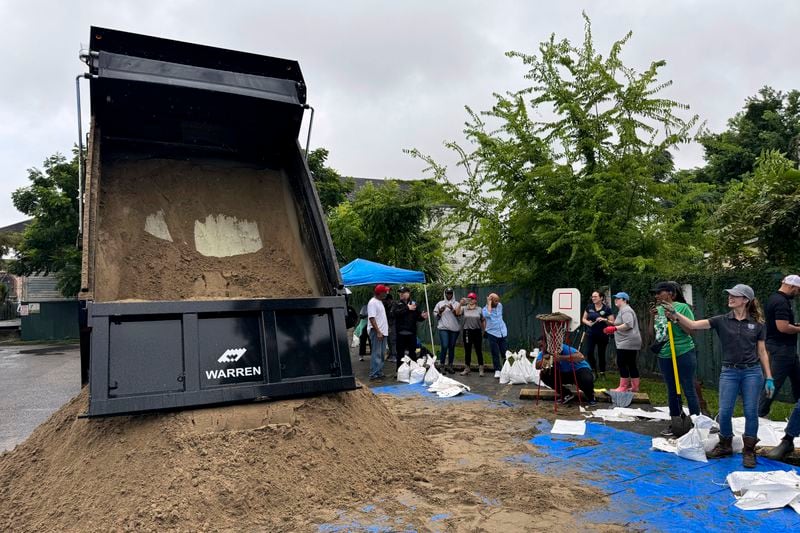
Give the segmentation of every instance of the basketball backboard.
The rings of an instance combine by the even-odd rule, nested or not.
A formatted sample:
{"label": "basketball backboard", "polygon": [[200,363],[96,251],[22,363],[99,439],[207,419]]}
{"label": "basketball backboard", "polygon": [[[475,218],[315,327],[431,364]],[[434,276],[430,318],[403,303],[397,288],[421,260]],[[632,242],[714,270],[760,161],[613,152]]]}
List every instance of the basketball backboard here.
{"label": "basketball backboard", "polygon": [[552,301],[551,312],[556,313],[563,313],[570,316],[571,320],[569,326],[570,331],[577,329],[581,323],[581,306],[580,293],[577,288],[558,288],[553,291],[552,296]]}

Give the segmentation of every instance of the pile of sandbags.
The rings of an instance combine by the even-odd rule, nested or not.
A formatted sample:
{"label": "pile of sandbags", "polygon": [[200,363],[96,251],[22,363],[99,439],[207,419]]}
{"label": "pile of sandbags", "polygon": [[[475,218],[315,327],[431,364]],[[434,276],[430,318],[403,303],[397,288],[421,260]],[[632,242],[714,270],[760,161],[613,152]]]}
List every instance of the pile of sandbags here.
{"label": "pile of sandbags", "polygon": [[397,373],[397,380],[403,382],[412,384],[423,383],[429,392],[436,393],[438,397],[444,398],[453,397],[471,389],[469,387],[455,380],[442,375],[436,368],[435,363],[435,358],[429,355],[415,361],[408,356],[404,356],[401,360],[401,364]]}
{"label": "pile of sandbags", "polygon": [[535,368],[535,362],[539,354],[538,348],[531,354],[533,361],[528,359],[527,353],[524,349],[517,352],[506,351],[505,358],[505,362],[501,370],[499,380],[501,384],[526,384],[531,383],[547,387],[545,384],[540,382],[540,371]]}

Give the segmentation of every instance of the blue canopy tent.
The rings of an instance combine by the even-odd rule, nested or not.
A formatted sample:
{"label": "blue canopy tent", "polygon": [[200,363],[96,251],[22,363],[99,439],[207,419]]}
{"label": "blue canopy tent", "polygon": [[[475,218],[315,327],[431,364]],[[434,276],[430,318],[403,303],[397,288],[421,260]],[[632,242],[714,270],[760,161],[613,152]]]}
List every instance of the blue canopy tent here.
{"label": "blue canopy tent", "polygon": [[384,284],[395,284],[418,283],[423,284],[425,296],[426,310],[428,314],[428,322],[431,339],[435,352],[435,343],[430,316],[426,282],[425,276],[423,272],[394,267],[359,258],[349,263],[340,269],[344,285],[349,286]]}

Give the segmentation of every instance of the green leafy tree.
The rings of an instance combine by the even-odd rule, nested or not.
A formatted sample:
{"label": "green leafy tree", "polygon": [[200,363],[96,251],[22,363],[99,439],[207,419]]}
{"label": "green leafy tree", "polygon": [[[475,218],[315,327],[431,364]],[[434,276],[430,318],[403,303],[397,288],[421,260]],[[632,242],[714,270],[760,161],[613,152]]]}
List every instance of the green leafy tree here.
{"label": "green leafy tree", "polygon": [[354,189],[354,181],[350,178],[344,178],[335,170],[325,165],[330,152],[322,147],[309,152],[308,163],[324,212],[329,213],[342,202],[346,200],[347,195]]}
{"label": "green leafy tree", "polygon": [[342,203],[333,210],[327,221],[340,261],[347,262],[359,257],[399,267],[424,271],[431,281],[443,280],[448,273],[443,248],[442,234],[434,224],[442,193],[440,187],[429,181],[405,182],[402,189],[396,181],[390,180],[378,187],[368,184],[357,191],[352,202]]}
{"label": "green leafy tree", "polygon": [[714,237],[713,258],[718,266],[731,265],[736,267],[769,265],[779,267],[800,268],[800,175],[796,163],[776,150],[766,151],[757,158],[753,172],[741,181],[737,180],[732,183],[714,217],[711,232]]}
{"label": "green leafy tree", "polygon": [[747,98],[743,110],[728,120],[728,129],[721,133],[706,133],[698,139],[704,147],[707,164],[699,174],[701,180],[724,186],[733,180],[741,180],[753,171],[756,160],[764,150],[775,150],[785,154],[788,159],[796,164],[800,159],[800,91],[796,90],[784,93],[765,85],[755,96]]}
{"label": "green leafy tree", "polygon": [[19,211],[33,218],[16,246],[16,260],[11,263],[11,271],[19,275],[43,274],[54,273],[58,280],[58,287],[62,294],[69,297],[76,296],[80,287],[81,254],[77,246],[78,226],[78,161],[76,152],[70,160],[59,154],[48,157],[43,164],[43,170],[32,168],[28,170],[29,186],[21,188],[12,193],[12,201]]}
{"label": "green leafy tree", "polygon": [[0,268],[3,268],[4,263],[3,262],[2,257],[6,256],[8,253],[18,245],[20,238],[20,234],[13,232],[0,232]]}
{"label": "green leafy tree", "polygon": [[[595,50],[589,18],[585,16],[584,42],[579,47],[554,37],[540,44],[537,56],[513,51],[506,55],[522,61],[529,69],[526,77],[533,85],[519,91],[496,95],[491,110],[476,114],[469,107],[465,133],[472,150],[448,143],[457,153],[461,169],[469,169],[465,181],[449,178],[447,170],[414,149],[409,153],[428,162],[427,170],[459,191],[462,207],[480,227],[467,236],[480,255],[474,262],[483,265],[488,278],[533,287],[558,283],[588,284],[619,271],[656,271],[665,265],[692,264],[702,257],[702,247],[676,233],[680,228],[674,208],[682,194],[699,195],[692,177],[676,179],[669,150],[691,139],[699,117],[680,118],[688,106],[657,95],[672,83],[659,80],[658,73],[665,63],[656,60],[642,73],[622,63],[621,53],[631,34],[614,43],[605,58]],[[485,201],[475,204],[473,195],[481,194]]]}

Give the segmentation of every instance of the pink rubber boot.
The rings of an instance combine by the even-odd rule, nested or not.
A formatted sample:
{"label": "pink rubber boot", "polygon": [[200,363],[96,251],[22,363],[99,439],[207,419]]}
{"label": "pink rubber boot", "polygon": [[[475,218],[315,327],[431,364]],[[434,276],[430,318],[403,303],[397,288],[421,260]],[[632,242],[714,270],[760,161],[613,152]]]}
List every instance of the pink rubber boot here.
{"label": "pink rubber boot", "polygon": [[630,378],[620,378],[620,383],[618,388],[615,389],[611,389],[617,392],[624,392],[630,390],[631,382]]}

